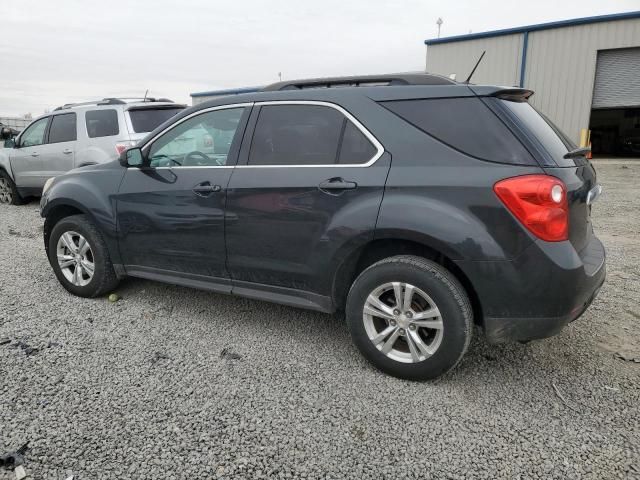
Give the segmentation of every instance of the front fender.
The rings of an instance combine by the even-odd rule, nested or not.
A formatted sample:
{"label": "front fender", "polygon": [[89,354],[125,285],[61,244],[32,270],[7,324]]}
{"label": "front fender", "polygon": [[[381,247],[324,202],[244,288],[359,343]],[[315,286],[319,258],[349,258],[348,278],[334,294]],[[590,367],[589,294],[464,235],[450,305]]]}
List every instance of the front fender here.
{"label": "front fender", "polygon": [[77,172],[59,176],[41,198],[40,211],[41,216],[48,219],[56,217],[62,211],[79,211],[89,216],[101,232],[107,244],[113,263],[120,263],[117,245],[117,231],[115,194],[120,184],[124,171],[115,169],[110,170],[90,171],[84,169]]}

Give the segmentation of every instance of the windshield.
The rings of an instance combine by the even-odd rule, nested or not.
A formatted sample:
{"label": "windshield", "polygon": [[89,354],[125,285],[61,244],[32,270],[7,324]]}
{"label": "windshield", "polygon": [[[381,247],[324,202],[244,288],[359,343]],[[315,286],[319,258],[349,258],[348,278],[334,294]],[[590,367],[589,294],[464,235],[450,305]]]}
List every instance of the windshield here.
{"label": "windshield", "polygon": [[506,100],[500,100],[504,105],[520,119],[527,128],[540,142],[555,161],[560,165],[565,163],[563,157],[567,152],[576,148],[576,146],[567,136],[544,115],[540,113],[527,102],[518,102]]}
{"label": "windshield", "polygon": [[129,110],[129,114],[132,126],[135,133],[147,133],[152,131],[157,127],[178,113],[184,108],[181,107],[174,108],[157,108],[153,109],[149,108]]}

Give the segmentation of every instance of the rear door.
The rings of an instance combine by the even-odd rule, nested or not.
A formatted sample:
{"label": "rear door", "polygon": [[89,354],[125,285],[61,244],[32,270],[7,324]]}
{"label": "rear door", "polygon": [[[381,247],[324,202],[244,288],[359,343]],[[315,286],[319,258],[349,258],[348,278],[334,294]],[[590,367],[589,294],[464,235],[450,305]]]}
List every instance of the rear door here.
{"label": "rear door", "polygon": [[42,148],[42,152],[40,157],[42,164],[42,169],[40,175],[43,184],[49,178],[60,175],[74,168],[74,158],[77,139],[77,114],[73,112],[61,114],[53,115],[48,129],[47,142]]}
{"label": "rear door", "polygon": [[249,125],[255,125],[251,135],[247,133],[240,162],[234,172],[229,185],[226,213],[227,263],[234,285],[234,292],[243,289],[264,289],[266,285],[313,292],[325,296],[329,295],[331,286],[327,280],[327,274],[336,256],[352,242],[364,241],[372,235],[390,163],[390,159],[378,141],[347,111],[333,104],[322,102],[287,101],[256,104]]}
{"label": "rear door", "polygon": [[[219,284],[219,291],[230,291],[225,261],[226,255],[224,237],[224,210],[227,185],[236,161],[249,107],[237,105],[207,110],[186,117],[145,146],[146,163],[143,168],[128,167],[117,195],[118,229],[120,254],[128,274],[150,278],[161,276],[179,277],[195,283],[202,282]],[[233,140],[229,148],[214,153],[198,150],[198,137],[215,134],[221,130]]]}
{"label": "rear door", "polygon": [[11,165],[16,185],[20,188],[38,189],[43,187],[42,176],[43,163],[41,159],[44,149],[45,137],[50,117],[44,117],[32,123],[22,134],[19,139],[19,148],[15,148],[11,153]]}

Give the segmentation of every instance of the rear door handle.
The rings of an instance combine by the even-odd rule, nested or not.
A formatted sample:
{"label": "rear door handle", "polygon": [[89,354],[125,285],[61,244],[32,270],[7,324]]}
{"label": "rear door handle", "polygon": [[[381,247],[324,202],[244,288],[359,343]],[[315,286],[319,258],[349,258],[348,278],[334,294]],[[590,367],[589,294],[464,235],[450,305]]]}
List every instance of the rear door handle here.
{"label": "rear door handle", "polygon": [[212,185],[207,181],[198,184],[193,187],[193,191],[197,196],[207,197],[214,193],[221,191],[221,185]]}
{"label": "rear door handle", "polygon": [[352,190],[357,188],[357,182],[347,181],[340,177],[336,177],[329,179],[322,182],[317,187],[322,191],[335,194],[345,190]]}
{"label": "rear door handle", "polygon": [[63,151],[62,153],[66,154],[70,154],[74,152],[70,149],[68,148],[64,150]]}
{"label": "rear door handle", "polygon": [[40,154],[36,152],[32,152],[31,155],[33,157],[38,157],[39,155]]}

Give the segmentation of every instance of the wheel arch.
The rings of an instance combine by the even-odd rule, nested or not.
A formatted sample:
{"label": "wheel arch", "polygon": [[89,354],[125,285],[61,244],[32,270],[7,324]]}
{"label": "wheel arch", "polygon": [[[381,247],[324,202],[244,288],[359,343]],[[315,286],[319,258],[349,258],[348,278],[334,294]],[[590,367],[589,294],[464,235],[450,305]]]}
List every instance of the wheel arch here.
{"label": "wheel arch", "polygon": [[346,304],[346,300],[350,287],[361,272],[371,265],[385,258],[398,255],[414,255],[426,258],[439,264],[453,274],[465,290],[468,296],[472,306],[475,322],[481,325],[482,319],[482,308],[477,292],[468,277],[452,259],[450,255],[445,254],[439,249],[425,242],[401,237],[391,237],[374,239],[353,251],[339,266],[334,276],[332,288],[332,297],[334,304],[338,310],[342,310]]}
{"label": "wheel arch", "polygon": [[85,214],[91,217],[90,213],[81,205],[72,201],[62,203],[60,202],[53,205],[49,205],[46,211],[42,213],[45,218],[43,230],[43,237],[45,249],[48,256],[49,250],[49,241],[52,229],[58,222],[65,218],[75,215]]}

